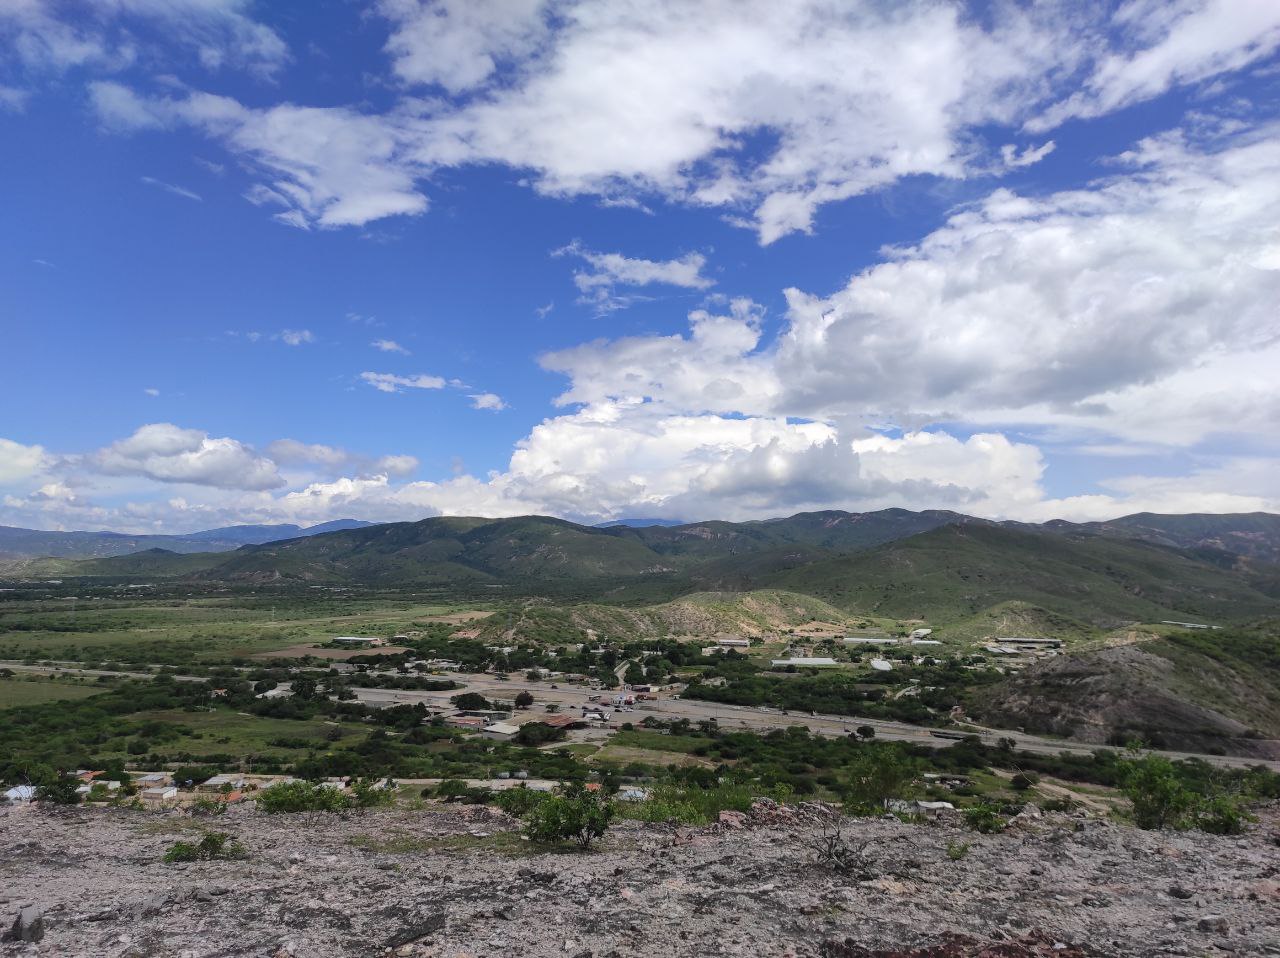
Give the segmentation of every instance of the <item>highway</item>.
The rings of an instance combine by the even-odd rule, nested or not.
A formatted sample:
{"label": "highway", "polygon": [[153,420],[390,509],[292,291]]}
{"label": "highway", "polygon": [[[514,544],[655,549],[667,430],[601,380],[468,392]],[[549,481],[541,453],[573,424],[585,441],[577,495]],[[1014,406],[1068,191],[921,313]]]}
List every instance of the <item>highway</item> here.
{"label": "highway", "polygon": [[[686,719],[694,723],[713,720],[723,729],[740,729],[763,732],[802,724],[814,734],[842,737],[865,725],[875,729],[877,739],[940,747],[955,744],[955,738],[940,738],[926,728],[899,722],[849,716],[817,715],[766,708],[729,705],[660,695],[657,701],[638,703],[631,712],[613,712],[614,725],[629,721],[638,724],[648,715],[666,721]],[[450,698],[464,692],[476,692],[488,698],[509,701],[520,691],[530,691],[536,702],[526,714],[537,718],[547,703],[557,703],[565,713],[577,713],[593,692],[579,686],[550,687],[553,683],[514,677],[505,681],[489,675],[452,674],[453,678],[466,688],[449,691],[426,692],[379,689],[355,689],[359,701],[371,704],[413,704],[420,701],[435,708],[451,708]],[[986,744],[995,746],[1000,738],[1012,739],[1019,750],[1054,755],[1064,752],[1086,755],[1100,749],[1124,751],[1113,747],[1047,738],[1009,730],[986,730],[976,733]],[[1217,766],[1243,768],[1261,764],[1280,772],[1280,762],[1236,756],[1222,756],[1176,751],[1159,752],[1173,760],[1196,758]],[[616,693],[601,691],[602,701],[608,703]]]}
{"label": "highway", "polygon": [[[877,739],[946,748],[957,740],[939,737],[926,728],[905,723],[852,716],[819,715],[674,698],[664,692],[657,700],[638,703],[631,712],[613,712],[614,725],[629,721],[639,724],[647,715],[665,721],[687,719],[691,722],[714,721],[723,729],[740,729],[761,732],[801,725],[818,735],[843,736],[864,725],[875,729]],[[447,676],[464,687],[447,691],[422,691],[366,688],[353,688],[359,702],[372,705],[423,703],[437,709],[452,709],[451,698],[464,692],[476,692],[488,698],[511,701],[518,692],[527,690],[535,697],[535,705],[524,714],[536,718],[550,702],[559,705],[563,713],[577,714],[590,695],[601,694],[603,703],[611,702],[615,693],[603,690],[597,693],[579,685],[564,685],[554,689],[549,681],[530,681],[522,675],[503,680],[487,674],[451,673]],[[1064,752],[1086,756],[1100,749],[1124,751],[1116,747],[1048,738],[1011,730],[985,729],[975,732],[985,744],[994,746],[1003,738],[1012,739],[1018,749],[1034,753],[1056,755]],[[1219,767],[1242,768],[1261,765],[1280,772],[1280,761],[1162,750],[1158,752],[1172,760],[1198,759]],[[33,673],[146,678],[154,677],[146,673],[82,669],[74,666],[42,666],[0,661],[0,667]],[[175,680],[203,682],[209,678],[174,675]]]}

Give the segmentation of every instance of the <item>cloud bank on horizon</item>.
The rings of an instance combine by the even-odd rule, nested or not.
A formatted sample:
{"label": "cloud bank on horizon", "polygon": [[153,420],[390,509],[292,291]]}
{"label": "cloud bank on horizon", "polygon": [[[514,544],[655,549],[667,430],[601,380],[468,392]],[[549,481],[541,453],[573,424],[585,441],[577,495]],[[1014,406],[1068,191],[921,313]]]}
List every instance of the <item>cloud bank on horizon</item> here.
{"label": "cloud bank on horizon", "polygon": [[[165,532],[242,522],[547,513],[593,522],[631,516],[746,519],[811,509],[944,508],[996,518],[1106,518],[1132,511],[1280,511],[1280,4],[1245,0],[1127,0],[1111,4],[919,1],[900,4],[545,0],[379,0],[362,13],[355,73],[334,65],[345,31],[315,34],[247,0],[18,0],[0,4],[0,124],[38,138],[49,115],[121,157],[177,245],[213,262],[190,217],[218,217],[218,238],[258,262],[276,256],[320,287],[344,256],[365,264],[340,287],[388,304],[388,318],[333,302],[332,320],[297,306],[303,285],[231,302],[243,319],[164,302],[146,322],[148,363],[163,368],[174,329],[210,347],[188,353],[197,375],[147,392],[147,412],[121,412],[93,428],[51,414],[40,429],[6,416],[0,431],[0,523]],[[96,327],[95,308],[40,278],[0,309],[32,351],[32,378],[57,375],[36,356],[43,316],[70,329]],[[130,265],[130,281],[165,287],[188,266],[156,259]],[[492,286],[524,308],[487,326],[475,319]],[[0,249],[29,263],[85,264],[23,245],[16,233]],[[94,376],[74,385],[81,409],[120,384]],[[241,393],[276,407],[269,424],[236,404]],[[289,380],[236,372],[268,361]],[[2,398],[23,410],[21,376]],[[91,205],[75,213],[90,225],[108,216]],[[493,468],[466,469],[460,450]]]}

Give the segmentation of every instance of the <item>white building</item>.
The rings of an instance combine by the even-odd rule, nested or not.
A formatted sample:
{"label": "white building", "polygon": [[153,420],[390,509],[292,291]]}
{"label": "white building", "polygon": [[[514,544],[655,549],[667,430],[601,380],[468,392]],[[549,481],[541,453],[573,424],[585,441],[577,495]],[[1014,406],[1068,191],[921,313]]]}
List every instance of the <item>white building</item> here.
{"label": "white building", "polygon": [[923,639],[932,634],[933,629],[925,628],[919,628],[912,631],[909,636],[911,640]]}
{"label": "white building", "polygon": [[893,664],[888,660],[880,658],[875,658],[870,661],[870,665],[873,670],[882,671],[893,671]]}
{"label": "white building", "polygon": [[784,659],[775,659],[770,662],[773,668],[783,668],[791,666],[800,667],[834,667],[840,664],[833,657],[793,657]]}
{"label": "white building", "polygon": [[141,797],[144,803],[151,804],[163,804],[177,800],[178,790],[174,785],[162,785],[144,789],[141,793]]}

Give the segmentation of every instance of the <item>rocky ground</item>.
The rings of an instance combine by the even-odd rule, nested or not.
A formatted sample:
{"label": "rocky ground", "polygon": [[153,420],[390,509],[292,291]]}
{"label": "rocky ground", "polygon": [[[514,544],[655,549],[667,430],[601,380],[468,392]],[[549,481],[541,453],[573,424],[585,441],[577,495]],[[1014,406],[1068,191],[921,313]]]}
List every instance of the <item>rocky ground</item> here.
{"label": "rocky ground", "polygon": [[[2,955],[185,958],[221,956],[558,956],[564,958],[619,956],[916,956],[1280,955],[1280,809],[1268,809],[1246,837],[1144,832],[1103,821],[1065,815],[1023,815],[1003,834],[983,837],[951,821],[840,820],[842,869],[829,867],[815,849],[830,821],[821,808],[780,809],[764,802],[752,813],[702,830],[619,822],[598,852],[540,852],[519,837],[514,821],[484,808],[402,810],[346,815],[266,816],[249,803],[215,819],[194,819],[180,812],[24,807],[0,811],[0,921],[15,923],[0,948]],[[246,859],[167,865],[160,860],[171,843],[213,830],[231,833],[246,847]]]}

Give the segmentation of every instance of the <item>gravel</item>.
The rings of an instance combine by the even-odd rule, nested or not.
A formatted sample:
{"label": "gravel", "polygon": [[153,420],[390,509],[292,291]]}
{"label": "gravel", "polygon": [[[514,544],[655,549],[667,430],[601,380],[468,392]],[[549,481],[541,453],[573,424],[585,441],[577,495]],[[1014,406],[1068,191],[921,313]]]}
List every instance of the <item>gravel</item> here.
{"label": "gravel", "polygon": [[[0,928],[8,928],[0,955],[173,958],[395,955],[602,958],[606,956],[916,956],[1280,955],[1280,812],[1270,807],[1244,837],[1148,832],[1078,815],[1023,815],[1001,835],[977,835],[945,816],[919,825],[891,819],[843,819],[816,805],[781,807],[763,801],[750,813],[704,829],[617,822],[600,849],[589,853],[547,852],[520,839],[517,821],[482,807],[379,811],[362,814],[268,816],[246,803],[217,818],[195,819],[180,812],[26,806],[0,810]],[[204,830],[230,833],[247,849],[247,859],[167,865],[160,860],[173,841],[197,839]],[[825,866],[818,849],[834,844],[840,868]]]}

